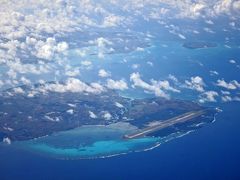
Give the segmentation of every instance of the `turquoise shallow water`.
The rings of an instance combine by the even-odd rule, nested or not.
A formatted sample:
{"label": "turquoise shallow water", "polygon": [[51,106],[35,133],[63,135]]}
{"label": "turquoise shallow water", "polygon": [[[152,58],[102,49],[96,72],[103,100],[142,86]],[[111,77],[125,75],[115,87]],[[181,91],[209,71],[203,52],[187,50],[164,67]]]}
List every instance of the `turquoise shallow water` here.
{"label": "turquoise shallow water", "polygon": [[130,134],[139,130],[135,127],[127,123],[117,123],[105,126],[84,126],[74,129],[66,131],[58,132],[48,136],[42,137],[36,139],[25,141],[14,142],[12,145],[13,147],[17,148],[37,154],[53,158],[62,159],[89,159],[102,158],[125,154],[132,152],[137,152],[149,150],[159,146],[161,144],[176,138],[181,137],[190,133],[207,123],[215,121],[210,115],[209,117],[205,117],[199,121],[184,126],[182,130],[175,130],[171,132],[165,132],[165,135],[161,134],[156,135],[152,136],[145,136],[140,138],[128,139],[123,138],[125,134]]}
{"label": "turquoise shallow water", "polygon": [[98,158],[103,157],[112,156],[120,154],[127,153],[131,151],[135,151],[137,149],[143,150],[148,147],[150,147],[155,143],[157,143],[158,138],[140,138],[142,139],[138,139],[127,141],[120,141],[115,140],[103,141],[98,141],[89,146],[85,146],[77,148],[61,148],[48,145],[44,144],[34,144],[29,146],[29,149],[30,148],[37,151],[37,152],[46,153],[51,156],[58,158],[65,158],[63,159],[70,158]]}
{"label": "turquoise shallow water", "polygon": [[[93,128],[98,135],[93,139],[85,136],[84,140],[76,135],[76,131],[70,131],[26,142],[18,143],[14,143],[10,146],[5,146],[0,148],[0,158],[2,163],[1,170],[2,173],[0,177],[8,177],[15,179],[22,177],[32,179],[49,179],[49,174],[51,174],[51,179],[139,179],[175,179],[179,177],[183,179],[239,179],[239,152],[240,148],[239,137],[239,102],[233,102],[229,103],[215,103],[214,106],[220,106],[223,111],[217,118],[216,122],[196,131],[190,135],[175,139],[187,133],[182,133],[163,139],[153,139],[150,137],[131,142],[122,141],[118,138],[123,133],[111,133],[112,139],[107,136],[100,136],[106,129],[99,133],[99,129]],[[161,58],[160,54],[154,54],[162,48],[157,46],[152,49],[155,58],[149,59],[154,63],[154,67],[146,66],[145,61],[140,61],[137,55],[126,64],[122,64],[119,69],[119,64],[113,64],[122,59],[119,54],[119,59],[113,58],[112,61],[102,61],[82,78],[97,78],[97,69],[102,68],[112,71],[112,78],[117,79],[123,76],[128,80],[131,72],[136,71],[140,71],[146,81],[150,78],[163,79],[170,73],[175,75],[181,80],[197,75],[203,77],[208,86],[205,88],[209,89],[213,88],[220,93],[220,89],[214,86],[214,82],[218,79],[224,78],[228,81],[235,79],[239,81],[239,69],[228,63],[229,59],[238,59],[239,55],[239,48],[233,48],[229,49],[222,46],[216,48],[193,50],[183,49],[179,42],[173,42],[178,50],[167,59]],[[147,153],[128,153],[135,151],[142,151],[153,147],[157,144],[171,140],[176,139],[168,143]],[[186,94],[183,90],[181,94],[181,99],[190,99],[196,100],[197,95],[192,93]],[[133,93],[125,93],[131,97],[135,94],[142,97],[151,95],[143,93],[143,91],[135,89]],[[93,161],[84,160],[76,161],[58,161],[63,158],[68,159],[94,158]],[[103,157],[120,154],[127,153],[127,155],[110,158],[100,159],[95,157]],[[215,70],[219,72],[220,76],[209,76],[209,70]],[[131,69],[131,63],[140,63],[140,68],[136,70]],[[29,164],[33,165],[29,174]],[[197,61],[201,62],[205,66],[200,66]],[[126,71],[120,70],[123,66]],[[70,137],[64,133],[72,134]],[[14,167],[16,171],[11,171]],[[172,46],[170,49],[175,50]],[[94,134],[93,131],[89,134]],[[153,57],[149,55],[148,58]],[[95,139],[97,137],[101,139]]]}
{"label": "turquoise shallow water", "polygon": [[[207,88],[213,88],[214,78],[209,75],[209,70],[214,70],[220,66],[215,63],[225,57],[216,58],[216,54],[223,52],[223,54],[227,54],[226,51],[233,51],[237,49],[227,49],[220,45],[215,48],[193,50],[182,47],[182,42],[163,41],[163,42],[155,41],[152,46],[145,49],[144,52],[133,52],[125,54],[115,54],[105,55],[104,60],[98,58],[97,55],[92,55],[91,48],[88,54],[84,59],[92,62],[92,67],[89,69],[81,69],[81,73],[85,75],[80,77],[84,81],[90,82],[94,80],[105,81],[105,80],[98,77],[98,70],[103,68],[112,73],[112,79],[117,79],[124,78],[130,85],[129,76],[132,72],[140,72],[144,80],[146,80],[153,78],[157,80],[166,79],[170,73],[171,74],[175,75],[182,81],[192,76],[199,75],[207,79],[208,84]],[[167,137],[148,137],[126,141],[121,137],[125,134],[137,130],[133,127],[124,126],[120,128],[112,127],[90,126],[53,134],[49,136],[27,141],[13,143],[14,146],[40,155],[63,159],[74,159],[106,157],[111,156],[150,149],[160,144],[175,138],[185,135],[189,130],[178,132]],[[151,97],[155,95],[146,93],[141,89],[129,89],[120,93],[125,96],[136,98]],[[75,49],[69,51],[69,61],[71,65],[78,67],[83,59],[79,56],[77,54]],[[182,93],[178,94],[171,94],[172,98],[177,98],[195,100],[197,95],[192,92],[190,93],[182,89]],[[151,61],[154,65],[153,67],[146,65],[146,61]],[[135,69],[131,68],[133,64],[140,64],[139,68]],[[199,61],[204,64],[204,70],[197,62]],[[218,72],[223,68],[219,68]],[[205,54],[209,55],[206,58]]]}
{"label": "turquoise shallow water", "polygon": [[126,126],[118,128],[114,128],[110,126],[85,126],[79,128],[67,131],[59,132],[52,135],[32,140],[13,143],[13,146],[29,151],[51,157],[63,159],[72,159],[93,158],[97,158],[117,155],[126,153],[131,152],[144,150],[151,147],[155,146],[160,143],[162,139],[158,137],[147,137],[136,139],[127,140],[122,137],[128,133],[134,132],[136,129],[130,126],[131,127],[126,128]]}

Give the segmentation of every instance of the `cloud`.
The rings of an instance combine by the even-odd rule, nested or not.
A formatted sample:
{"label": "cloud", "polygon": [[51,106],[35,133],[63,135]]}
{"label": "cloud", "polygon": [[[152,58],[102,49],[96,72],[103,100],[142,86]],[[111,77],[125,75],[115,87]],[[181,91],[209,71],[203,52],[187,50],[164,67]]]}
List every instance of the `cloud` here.
{"label": "cloud", "polygon": [[174,75],[170,74],[168,76],[169,79],[176,83],[178,82],[178,80]]}
{"label": "cloud", "polygon": [[153,86],[158,87],[165,90],[174,92],[179,93],[180,93],[180,90],[173,88],[167,80],[159,81],[153,80],[152,78],[151,82]]}
{"label": "cloud", "polygon": [[179,33],[178,35],[180,38],[185,40],[186,38],[184,35]]}
{"label": "cloud", "polygon": [[221,98],[223,102],[229,102],[233,100],[232,97],[231,97],[227,95],[223,96]]}
{"label": "cloud", "polygon": [[240,9],[240,1],[238,0],[237,1],[233,1],[233,5],[232,5],[234,10],[239,11]]}
{"label": "cloud", "polygon": [[121,104],[117,102],[115,102],[115,106],[119,108],[123,108],[125,107]]}
{"label": "cloud", "polygon": [[84,60],[86,61],[81,61],[81,65],[86,66],[91,66],[92,64],[92,62],[90,61]]}
{"label": "cloud", "polygon": [[233,97],[229,95],[223,95],[221,98],[223,102],[230,102],[235,101],[239,102],[240,101],[240,97],[236,96]]}
{"label": "cloud", "polygon": [[93,119],[96,119],[97,117],[97,115],[91,111],[89,111],[89,117]]}
{"label": "cloud", "polygon": [[14,93],[20,94],[24,94],[24,90],[20,87],[17,87],[13,89],[14,91]]}
{"label": "cloud", "polygon": [[112,119],[112,115],[107,111],[103,111],[102,113],[103,113],[102,117],[106,120],[111,120]]}
{"label": "cloud", "polygon": [[130,76],[130,81],[134,82],[133,83],[133,87],[140,87],[148,91],[153,92],[154,92],[156,96],[165,97],[165,98],[169,98],[169,94],[168,96],[165,92],[164,93],[161,89],[149,84],[142,80],[139,73],[132,73]]}
{"label": "cloud", "polygon": [[153,62],[149,61],[147,61],[147,64],[152,67],[153,67]]}
{"label": "cloud", "polygon": [[4,139],[3,137],[3,143],[5,143],[9,145],[11,144],[11,139],[9,137],[5,137]]}
{"label": "cloud", "polygon": [[224,95],[229,95],[232,94],[228,91],[222,91],[221,89],[221,93]]}
{"label": "cloud", "polygon": [[228,61],[230,62],[228,63],[235,64],[236,64],[236,61],[232,59]]}
{"label": "cloud", "polygon": [[[106,91],[106,88],[100,84],[95,82],[93,82],[89,84],[87,84],[83,82],[78,79],[74,78],[68,78],[65,82],[61,83],[58,82],[50,83],[41,82],[41,85],[36,87],[33,87],[24,91],[21,87],[19,87],[13,88],[13,93],[18,93],[26,95],[29,97],[33,97],[38,94],[41,93],[45,94],[46,93],[51,92],[64,93],[68,92],[75,93],[85,93],[98,94],[102,93]],[[74,107],[76,105],[68,104],[70,107]],[[71,113],[70,110],[69,113]]]}
{"label": "cloud", "polygon": [[119,25],[124,19],[123,17],[112,14],[109,15],[105,17],[104,18],[103,23],[103,27],[115,27]]}
{"label": "cloud", "polygon": [[220,74],[216,71],[211,70],[210,73],[211,76],[219,75]]}
{"label": "cloud", "polygon": [[57,44],[56,51],[59,52],[64,52],[69,48],[68,43],[65,42],[61,42]]}
{"label": "cloud", "polygon": [[203,30],[208,33],[214,34],[215,33],[211,28],[205,27],[204,26]]}
{"label": "cloud", "polygon": [[132,69],[137,69],[141,66],[138,64],[133,64],[132,67]]}
{"label": "cloud", "polygon": [[98,38],[94,41],[90,41],[91,44],[93,44],[97,45],[98,49],[97,48],[98,52],[98,56],[101,60],[102,59],[104,58],[104,54],[108,52],[107,46],[112,45],[113,43],[107,39],[103,37],[100,37]]}
{"label": "cloud", "polygon": [[128,85],[127,84],[123,79],[119,80],[115,80],[117,81],[110,79],[108,79],[107,82],[106,86],[110,89],[119,90],[124,90],[128,89]]}
{"label": "cloud", "polygon": [[206,20],[205,22],[208,24],[213,25],[215,23],[211,20]]}
{"label": "cloud", "polygon": [[[70,48],[75,48],[80,41],[75,42],[75,35],[80,32],[87,39],[86,43],[80,44],[84,46],[93,44],[99,58],[104,58],[105,54],[113,51],[115,46],[112,39],[105,36],[109,30],[115,29],[120,32],[124,30],[129,32],[141,22],[152,20],[160,25],[164,26],[169,32],[174,34],[183,40],[188,38],[188,32],[200,32],[193,29],[189,30],[181,29],[181,22],[176,25],[172,24],[168,24],[169,19],[173,20],[198,19],[202,20],[207,23],[203,30],[212,34],[215,30],[208,27],[215,23],[216,18],[221,18],[224,14],[231,19],[229,23],[232,29],[238,27],[237,21],[240,15],[240,0],[213,0],[215,1],[199,0],[194,1],[186,0],[179,1],[171,0],[160,0],[154,1],[150,0],[108,1],[100,1],[84,0],[80,1],[44,0],[39,1],[31,0],[27,1],[23,0],[1,1],[0,14],[0,64],[6,66],[6,73],[3,75],[5,79],[0,81],[0,86],[12,85],[13,86],[23,83],[30,84],[32,79],[39,79],[43,76],[52,77],[49,79],[54,79],[51,74],[60,76],[62,71],[58,70],[62,68],[64,76],[74,77],[80,75],[79,68],[66,68],[69,63],[67,56]],[[81,50],[78,52],[81,57],[87,56],[85,50]],[[92,29],[102,33],[95,34],[88,29]],[[136,45],[132,49],[143,50],[141,45],[139,49]],[[149,40],[154,36],[144,34]],[[165,83],[158,83],[158,86],[164,86]],[[23,73],[27,80],[21,79]],[[88,39],[88,34],[93,37],[92,39]],[[52,65],[54,59],[57,66]],[[102,73],[103,76],[110,77],[109,75]],[[84,62],[83,66],[89,66]],[[33,74],[35,78],[28,78],[32,76]],[[154,86],[151,81],[149,85]],[[202,88],[197,88],[199,92]],[[174,90],[168,87],[170,91]],[[152,66],[150,62],[147,63]],[[166,82],[165,86],[168,86]],[[164,87],[160,87],[165,90]]]}
{"label": "cloud", "polygon": [[67,67],[66,67],[65,71],[65,75],[71,77],[77,76],[80,75],[80,71],[78,67],[77,68]]}
{"label": "cloud", "polygon": [[31,81],[25,77],[23,75],[20,79],[20,80],[23,84],[30,85],[31,83]]}
{"label": "cloud", "polygon": [[45,42],[43,41],[38,41],[35,46],[35,52],[36,50],[35,56],[41,59],[52,60],[53,60],[55,53],[64,53],[68,48],[68,44],[65,42],[61,42],[57,43],[55,39],[56,38],[48,37]]}
{"label": "cloud", "polygon": [[220,95],[216,92],[214,91],[207,91],[205,92],[200,95],[200,100],[198,101],[202,103],[207,102],[216,102],[216,97]]}
{"label": "cloud", "polygon": [[203,80],[200,76],[194,76],[196,77],[191,77],[189,82],[189,80],[186,80],[185,83],[185,87],[189,89],[195,90],[199,92],[204,92],[204,88],[205,84]]}
{"label": "cloud", "polygon": [[111,75],[111,73],[106,71],[107,70],[101,69],[98,71],[98,76],[101,77],[105,78],[106,77],[110,77]]}
{"label": "cloud", "polygon": [[72,109],[70,109],[66,111],[67,113],[72,115],[73,113],[74,115],[74,110]]}
{"label": "cloud", "polygon": [[[11,72],[12,71],[13,71],[17,73],[23,74],[27,74],[27,73],[39,75],[41,74],[48,73],[50,69],[50,66],[47,64],[43,64],[45,63],[41,64],[40,63],[38,64],[22,63],[19,59],[15,59],[15,61],[8,61],[7,64]],[[14,79],[15,75],[14,74],[14,77],[12,76]]]}
{"label": "cloud", "polygon": [[222,87],[230,90],[234,90],[240,88],[240,83],[238,81],[234,80],[233,80],[229,82],[227,82],[223,79],[219,80],[218,79],[216,85],[220,87]]}
{"label": "cloud", "polygon": [[180,12],[180,16],[183,17],[193,18],[201,17],[202,13],[203,14],[206,7],[206,4],[203,2],[198,2],[194,3],[189,3],[184,6],[188,6],[188,8],[186,7],[185,11]]}
{"label": "cloud", "polygon": [[233,0],[220,0],[214,5],[213,9],[214,7],[215,14],[220,14],[222,13],[229,14],[232,7]]}
{"label": "cloud", "polygon": [[143,50],[145,49],[141,47],[137,47],[136,50],[136,51],[141,52],[145,51]]}
{"label": "cloud", "polygon": [[67,92],[79,93],[82,92],[93,93],[98,94],[104,91],[104,87],[97,83],[92,83],[89,85],[83,82],[78,79],[74,78],[68,78],[66,82],[63,84],[58,83],[50,84],[46,84],[41,90],[45,91],[49,91],[62,93]]}
{"label": "cloud", "polygon": [[168,91],[177,92],[177,93],[180,92],[180,91],[170,86],[169,82],[165,80],[166,81],[157,81],[152,79],[150,84],[142,80],[140,74],[138,73],[132,73],[130,76],[130,81],[133,82],[133,87],[138,87],[142,88],[147,91],[154,93],[156,96],[163,97],[169,99],[170,97],[166,92],[165,94],[164,90]]}
{"label": "cloud", "polygon": [[58,122],[62,119],[59,117],[54,117],[56,116],[51,117],[50,115],[52,115],[48,113],[43,117],[46,119],[53,122]]}

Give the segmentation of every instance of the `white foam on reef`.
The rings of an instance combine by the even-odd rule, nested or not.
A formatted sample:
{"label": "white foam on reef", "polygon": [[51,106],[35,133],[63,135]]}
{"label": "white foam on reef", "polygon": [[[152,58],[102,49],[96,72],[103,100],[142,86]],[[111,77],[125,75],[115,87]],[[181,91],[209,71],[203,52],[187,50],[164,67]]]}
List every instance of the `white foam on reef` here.
{"label": "white foam on reef", "polygon": [[161,138],[161,141],[160,141],[153,146],[149,148],[147,148],[143,150],[135,151],[136,152],[149,151],[154,149],[157,148],[164,143],[166,143],[177,138],[179,138],[187,135],[195,131],[193,130],[189,131],[185,133],[181,133],[181,132],[174,133],[168,136]]}
{"label": "white foam on reef", "polygon": [[[94,154],[81,155],[81,149],[76,148],[68,149],[61,149],[53,147],[48,147],[44,145],[39,145],[43,147],[43,149],[42,149],[35,146],[36,150],[46,150],[45,153],[50,153],[52,154],[54,158],[65,160],[84,159],[89,159],[106,158],[113,157],[121,155],[124,155],[135,152],[143,152],[152,150],[158,147],[162,144],[172,140],[178,138],[182,137],[191,133],[194,130],[192,130],[184,133],[180,132],[174,133],[168,136],[161,138],[152,137],[148,137],[130,140],[120,142],[116,141],[102,142],[97,142],[92,145],[94,146],[83,147],[83,149],[90,149],[90,151],[86,151],[85,153],[92,152],[97,152],[96,154],[92,153]],[[108,145],[112,145],[110,147],[118,147],[116,148],[122,147],[124,151],[114,153],[114,148],[113,148],[113,152],[111,155],[111,148],[109,149],[105,149]],[[135,145],[138,145],[142,143],[149,143],[150,141],[149,147],[142,148],[138,149],[135,149]],[[100,151],[99,155],[98,149],[100,146],[100,149],[109,150],[109,152]],[[107,145],[104,149],[102,146],[101,148],[101,143],[103,145]],[[102,153],[106,153],[106,155],[101,155]],[[74,153],[78,153],[76,154],[74,156]],[[63,154],[62,156],[61,154],[62,152]],[[65,153],[66,156],[64,156]],[[153,143],[152,145],[150,144]],[[72,150],[72,155],[71,153]],[[56,156],[53,155],[58,155]]]}
{"label": "white foam on reef", "polygon": [[108,158],[135,152],[143,152],[152,150],[160,146],[160,145],[176,138],[182,137],[194,131],[189,131],[185,133],[182,133],[178,132],[162,138],[156,137],[147,137],[136,139],[131,140],[111,141],[97,141],[93,144],[89,146],[84,146],[79,149],[80,148],[59,148],[40,143],[41,144],[34,144],[27,147],[29,147],[33,150],[38,152],[38,153],[58,159],[66,160],[85,159],[87,159]]}
{"label": "white foam on reef", "polygon": [[46,137],[50,136],[48,135],[43,135],[45,136],[40,136],[32,139],[32,140],[36,140]]}
{"label": "white foam on reef", "polygon": [[192,127],[199,127],[207,123],[201,122],[197,124],[193,124]]}
{"label": "white foam on reef", "polygon": [[[149,151],[154,149],[158,147],[162,144],[167,142],[187,135],[195,131],[194,130],[190,130],[186,132],[179,131],[164,137],[145,137],[128,140],[122,138],[127,131],[133,132],[138,128],[126,122],[119,122],[109,125],[87,125],[67,131],[59,132],[52,134],[52,135],[36,138],[32,141],[25,141],[26,144],[22,144],[26,149],[48,157],[65,160],[88,159],[107,158],[122,155],[134,152],[140,152]],[[199,126],[206,123],[199,123],[194,126]],[[216,120],[215,115],[212,123]],[[89,138],[93,139],[89,142]]]}
{"label": "white foam on reef", "polygon": [[[144,151],[149,151],[154,149],[160,146],[162,143],[158,143],[154,146],[143,150]],[[140,150],[139,152],[141,152]]]}
{"label": "white foam on reef", "polygon": [[187,131],[187,132],[180,135],[175,138],[179,138],[187,135],[195,131],[193,130],[189,130],[191,131]]}
{"label": "white foam on reef", "polygon": [[[147,146],[151,146],[151,142],[155,144],[157,142],[157,138],[142,138],[138,139],[134,139],[129,141],[124,140],[120,141],[98,141],[89,146],[86,146],[79,149],[80,148],[59,148],[49,145],[43,143],[37,144],[33,144],[29,146],[32,149],[38,152],[41,152],[47,155],[47,154],[58,159],[89,159],[102,158],[111,157],[119,155],[126,154],[132,152],[136,152],[134,148],[141,147],[142,145],[141,151],[145,150]],[[102,154],[107,154],[105,155]]]}
{"label": "white foam on reef", "polygon": [[[220,113],[224,111],[219,108],[216,108],[217,111],[218,112],[214,114],[214,119],[213,117],[212,123],[216,122],[217,118],[215,117],[219,114],[218,113]],[[218,109],[220,110],[217,110]]]}
{"label": "white foam on reef", "polygon": [[216,122],[216,116],[214,116],[212,123]]}

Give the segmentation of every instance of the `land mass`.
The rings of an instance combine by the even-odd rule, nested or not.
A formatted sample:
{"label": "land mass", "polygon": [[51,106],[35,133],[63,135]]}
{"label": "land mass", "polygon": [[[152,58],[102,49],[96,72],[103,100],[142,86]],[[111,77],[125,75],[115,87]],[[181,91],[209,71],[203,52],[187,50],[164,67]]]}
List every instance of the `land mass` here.
{"label": "land mass", "polygon": [[132,134],[126,135],[123,137],[126,139],[131,139],[141,137],[146,135],[151,134],[156,131],[163,130],[161,129],[167,128],[174,125],[186,122],[204,114],[205,114],[205,111],[203,110],[199,110],[201,111],[194,111],[186,113],[183,114],[169,119],[164,121],[162,121],[155,123],[155,125],[147,127],[143,129],[139,130],[139,131]]}
{"label": "land mass", "polygon": [[[145,128],[156,119],[160,120],[162,122],[188,112],[193,111],[195,112],[204,110],[205,108],[193,102],[180,100],[169,100],[161,98],[135,99],[126,98],[113,91],[107,90],[98,94],[91,93],[63,92],[47,92],[35,94],[34,96],[28,96],[22,93],[14,93],[13,89],[10,89],[0,94],[0,138],[4,138],[8,137],[12,140],[27,140],[44,136],[49,135],[55,132],[68,130],[85,125],[108,125],[119,122],[127,122],[135,126],[140,129]],[[32,91],[33,87],[23,86],[20,88],[25,92]]]}

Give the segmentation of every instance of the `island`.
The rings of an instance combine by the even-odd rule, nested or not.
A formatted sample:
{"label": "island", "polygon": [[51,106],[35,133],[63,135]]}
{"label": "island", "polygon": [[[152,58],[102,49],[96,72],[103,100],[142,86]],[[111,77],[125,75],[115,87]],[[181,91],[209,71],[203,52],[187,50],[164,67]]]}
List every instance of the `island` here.
{"label": "island", "polygon": [[[203,107],[196,103],[189,101],[174,99],[166,99],[157,97],[142,99],[133,99],[120,96],[117,92],[107,89],[101,93],[67,92],[39,91],[32,96],[29,95],[30,92],[45,86],[45,84],[39,84],[32,86],[20,86],[22,91],[16,93],[16,88],[9,89],[0,93],[0,138],[8,138],[12,141],[17,141],[28,140],[53,134],[53,133],[72,129],[87,125],[101,125],[105,126],[121,122],[125,122],[136,127],[140,131],[144,131],[151,126],[151,134],[162,133],[167,134],[180,129],[193,128],[192,123],[201,123],[204,119],[203,115],[210,116],[209,121],[212,121],[215,113],[211,108]],[[197,116],[193,113],[191,117],[184,120],[178,117],[193,112],[197,113]],[[168,120],[175,119],[176,123]],[[50,82],[47,84],[53,84],[56,82]],[[160,123],[166,122],[164,126]],[[148,136],[148,133],[143,134]]]}

